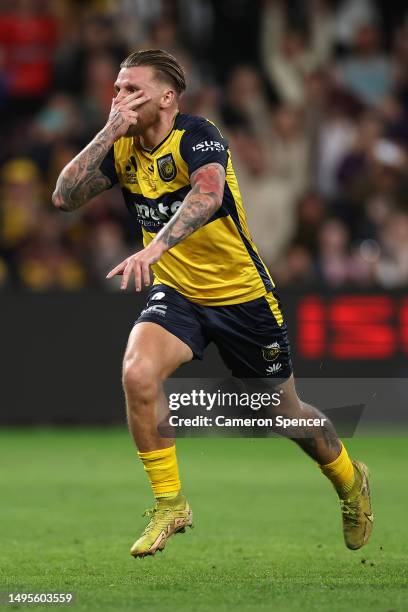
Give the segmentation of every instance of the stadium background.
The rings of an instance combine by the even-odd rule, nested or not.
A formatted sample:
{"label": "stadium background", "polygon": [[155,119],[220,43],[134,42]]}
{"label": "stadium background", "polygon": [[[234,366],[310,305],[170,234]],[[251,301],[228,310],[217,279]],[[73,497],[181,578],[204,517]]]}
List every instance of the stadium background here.
{"label": "stadium background", "polygon": [[[188,87],[181,109],[213,119],[229,140],[253,235],[280,289],[292,341],[297,377],[406,377],[408,349],[408,174],[408,10],[382,0],[3,0],[0,4],[0,332],[1,349],[0,472],[0,606],[4,591],[76,592],[76,610],[217,611],[378,611],[407,609],[406,522],[406,437],[347,439],[350,453],[368,463],[374,475],[376,530],[363,554],[349,552],[342,545],[336,496],[295,446],[281,440],[215,439],[178,440],[183,485],[196,512],[197,529],[170,542],[163,556],[136,566],[127,556],[128,546],[144,524],[139,515],[152,499],[126,430],[120,377],[121,359],[128,333],[145,299],[141,296],[120,293],[118,283],[104,281],[107,270],[140,247],[140,234],[128,216],[117,188],[104,193],[79,212],[67,215],[52,209],[51,196],[59,171],[104,124],[112,99],[112,84],[122,57],[136,48],[161,47],[175,54],[187,69]],[[217,351],[210,349],[203,363],[188,364],[182,371],[185,376],[225,376]]]}
{"label": "stadium background", "polygon": [[[4,408],[0,418],[4,423],[54,419],[55,399],[69,375],[69,388],[63,395],[65,421],[76,421],[79,411],[69,412],[75,398],[83,396],[83,420],[121,420],[120,360],[128,332],[144,301],[143,296],[119,295],[118,280],[105,281],[106,271],[140,247],[140,232],[126,210],[118,188],[105,192],[78,213],[66,215],[52,209],[51,196],[59,171],[105,123],[112,97],[112,85],[121,59],[135,48],[161,47],[175,54],[186,68],[189,88],[182,100],[182,111],[204,115],[217,123],[229,140],[253,236],[281,292],[289,325],[297,376],[405,376],[408,350],[408,303],[403,294],[408,281],[408,26],[406,9],[390,10],[385,1],[355,0],[350,1],[152,0],[69,1],[21,0],[3,2],[0,12],[0,280],[2,311],[0,330],[7,375],[3,383]],[[184,370],[183,375],[225,375],[216,351],[211,348],[201,368],[196,362]]]}

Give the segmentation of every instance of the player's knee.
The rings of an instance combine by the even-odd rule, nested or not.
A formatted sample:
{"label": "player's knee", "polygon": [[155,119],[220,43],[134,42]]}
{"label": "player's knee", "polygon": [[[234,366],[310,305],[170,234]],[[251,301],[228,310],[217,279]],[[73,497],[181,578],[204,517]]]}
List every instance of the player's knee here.
{"label": "player's knee", "polygon": [[281,414],[290,417],[294,418],[300,416],[304,413],[304,409],[299,398],[296,393],[284,393],[280,395],[280,403],[276,409],[276,414]]}
{"label": "player's knee", "polygon": [[157,377],[153,363],[146,358],[138,357],[125,358],[123,369],[123,385],[126,393],[129,394],[143,402],[152,401],[158,393],[158,382]]}

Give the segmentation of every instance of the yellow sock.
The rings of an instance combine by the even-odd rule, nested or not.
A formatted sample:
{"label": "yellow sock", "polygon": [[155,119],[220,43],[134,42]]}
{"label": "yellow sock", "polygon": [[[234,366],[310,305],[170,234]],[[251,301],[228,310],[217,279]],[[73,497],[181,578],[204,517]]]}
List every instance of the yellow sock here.
{"label": "yellow sock", "polygon": [[145,452],[137,452],[144,465],[144,468],[149,478],[155,498],[169,497],[167,498],[176,497],[180,490],[181,486],[179,476],[175,445],[167,448]]}
{"label": "yellow sock", "polygon": [[342,449],[338,457],[331,463],[319,466],[324,475],[332,482],[338,493],[339,497],[343,498],[347,498],[355,483],[355,477],[354,468],[346,449],[342,443]]}

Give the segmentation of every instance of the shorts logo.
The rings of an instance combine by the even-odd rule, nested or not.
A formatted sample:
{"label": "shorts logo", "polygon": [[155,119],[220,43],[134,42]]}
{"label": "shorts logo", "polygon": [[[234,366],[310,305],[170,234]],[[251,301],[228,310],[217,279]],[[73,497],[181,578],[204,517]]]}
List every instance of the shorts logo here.
{"label": "shorts logo", "polygon": [[267,367],[266,370],[267,375],[272,374],[274,374],[278,372],[282,369],[282,364],[280,363],[276,363],[271,366]]}
{"label": "shorts logo", "polygon": [[159,174],[162,180],[166,182],[172,181],[175,177],[177,173],[176,165],[173,157],[171,153],[163,156],[157,159],[157,163]]}
{"label": "shorts logo", "polygon": [[220,152],[225,150],[225,148],[223,144],[217,141],[211,141],[203,141],[192,147],[193,152],[200,152],[215,151]]}
{"label": "shorts logo", "polygon": [[165,292],[156,292],[150,299],[151,301],[155,300],[159,300],[163,298],[165,296]]}
{"label": "shorts logo", "polygon": [[160,316],[165,317],[166,315],[167,307],[168,306],[159,304],[154,304],[156,305],[149,306],[141,312],[141,316],[148,314],[156,314]]}
{"label": "shorts logo", "polygon": [[262,354],[265,360],[268,361],[272,361],[276,360],[280,352],[280,346],[278,342],[275,342],[275,343],[268,345],[262,347]]}

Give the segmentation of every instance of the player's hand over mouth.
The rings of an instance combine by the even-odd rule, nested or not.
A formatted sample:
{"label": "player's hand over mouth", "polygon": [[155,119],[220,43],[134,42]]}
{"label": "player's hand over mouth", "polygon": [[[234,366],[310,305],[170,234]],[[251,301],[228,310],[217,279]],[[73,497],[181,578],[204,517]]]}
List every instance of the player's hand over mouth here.
{"label": "player's hand over mouth", "polygon": [[133,92],[125,96],[117,96],[113,98],[110,112],[106,126],[106,128],[112,130],[115,140],[117,140],[123,136],[125,136],[130,126],[136,125],[138,118],[137,108],[151,99],[150,97],[146,96],[142,90]]}

